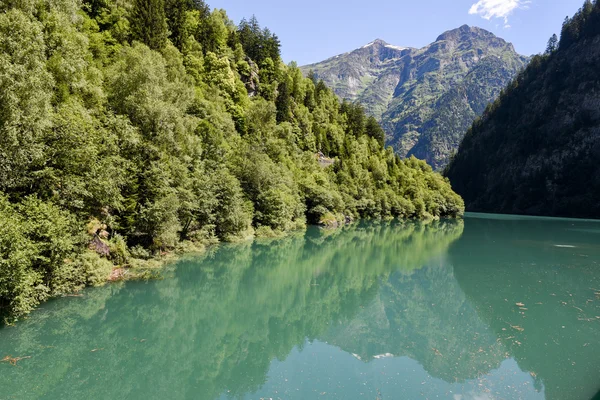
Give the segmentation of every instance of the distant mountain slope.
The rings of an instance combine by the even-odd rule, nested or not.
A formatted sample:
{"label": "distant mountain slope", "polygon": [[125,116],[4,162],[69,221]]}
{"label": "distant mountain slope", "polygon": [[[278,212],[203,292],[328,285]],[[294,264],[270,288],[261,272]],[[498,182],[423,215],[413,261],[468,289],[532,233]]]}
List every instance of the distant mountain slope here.
{"label": "distant mountain slope", "polygon": [[339,97],[362,103],[367,111],[381,121],[387,135],[387,142],[393,146],[401,156],[413,155],[426,161],[436,169],[444,167],[473,120],[482,113],[488,103],[496,98],[500,91],[527,62],[527,58],[517,54],[511,44],[482,29],[465,25],[440,35],[435,42],[421,49],[405,48],[391,45],[379,39],[354,51],[334,57],[319,63],[302,67],[304,73],[312,71],[332,88]]}
{"label": "distant mountain slope", "polygon": [[600,218],[600,108],[600,2],[586,2],[584,8],[564,26],[558,49],[543,56],[535,56],[526,70],[517,77],[467,134],[447,172],[455,190],[463,196],[469,210],[507,213]]}

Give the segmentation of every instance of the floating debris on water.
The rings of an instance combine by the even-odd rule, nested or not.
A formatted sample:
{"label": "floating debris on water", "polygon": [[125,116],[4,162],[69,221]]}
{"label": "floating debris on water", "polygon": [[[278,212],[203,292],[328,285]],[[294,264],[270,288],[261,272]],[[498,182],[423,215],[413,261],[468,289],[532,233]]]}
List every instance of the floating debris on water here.
{"label": "floating debris on water", "polygon": [[0,361],[1,362],[9,362],[11,365],[16,366],[18,362],[24,359],[30,359],[31,357],[32,356],[17,357],[13,357],[9,355],[7,355],[1,360]]}
{"label": "floating debris on water", "polygon": [[433,348],[432,349],[437,356],[443,356],[441,352],[437,349]]}

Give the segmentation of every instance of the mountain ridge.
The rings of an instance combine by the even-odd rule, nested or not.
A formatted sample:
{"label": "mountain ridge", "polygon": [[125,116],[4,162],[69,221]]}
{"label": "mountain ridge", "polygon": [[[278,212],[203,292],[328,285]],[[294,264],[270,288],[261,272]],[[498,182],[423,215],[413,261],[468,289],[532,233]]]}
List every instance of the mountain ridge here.
{"label": "mountain ridge", "polygon": [[486,106],[527,62],[528,58],[517,54],[512,44],[482,28],[463,25],[440,34],[435,41],[421,48],[404,47],[390,44],[381,39],[377,39],[359,48],[300,68],[306,75],[311,71],[331,87],[340,98],[362,104],[368,113],[378,119],[386,131],[387,141],[403,157],[414,155],[425,160],[436,169],[443,169],[473,120],[482,113]]}

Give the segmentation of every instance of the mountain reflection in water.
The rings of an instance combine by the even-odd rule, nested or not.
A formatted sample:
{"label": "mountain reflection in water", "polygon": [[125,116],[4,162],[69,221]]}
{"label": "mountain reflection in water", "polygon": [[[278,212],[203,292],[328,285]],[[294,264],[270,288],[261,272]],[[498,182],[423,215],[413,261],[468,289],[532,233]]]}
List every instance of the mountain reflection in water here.
{"label": "mountain reflection in water", "polygon": [[[458,221],[359,224],[331,232],[312,228],[281,240],[258,240],[251,243],[217,246],[201,257],[186,259],[169,268],[163,280],[123,283],[85,291],[83,298],[65,298],[48,303],[19,325],[0,329],[0,356],[32,356],[14,366],[0,363],[0,380],[5,398],[117,398],[140,399],[296,398],[383,399],[431,397],[458,399],[478,398],[589,399],[600,386],[600,290],[600,247],[587,230],[599,228],[598,222],[484,217],[477,215]],[[570,244],[576,248],[558,248],[554,244]]]}

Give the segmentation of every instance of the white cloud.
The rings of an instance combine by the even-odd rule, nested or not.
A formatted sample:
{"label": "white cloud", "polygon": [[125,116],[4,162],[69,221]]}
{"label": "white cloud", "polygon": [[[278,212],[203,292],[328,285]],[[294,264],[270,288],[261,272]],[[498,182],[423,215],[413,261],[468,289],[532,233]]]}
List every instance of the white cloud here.
{"label": "white cloud", "polygon": [[505,28],[509,28],[508,19],[509,15],[515,10],[521,8],[527,8],[527,5],[531,2],[528,0],[479,0],[478,2],[472,5],[469,11],[469,14],[474,15],[479,15],[483,18],[489,20],[493,18],[502,18],[504,21]]}

